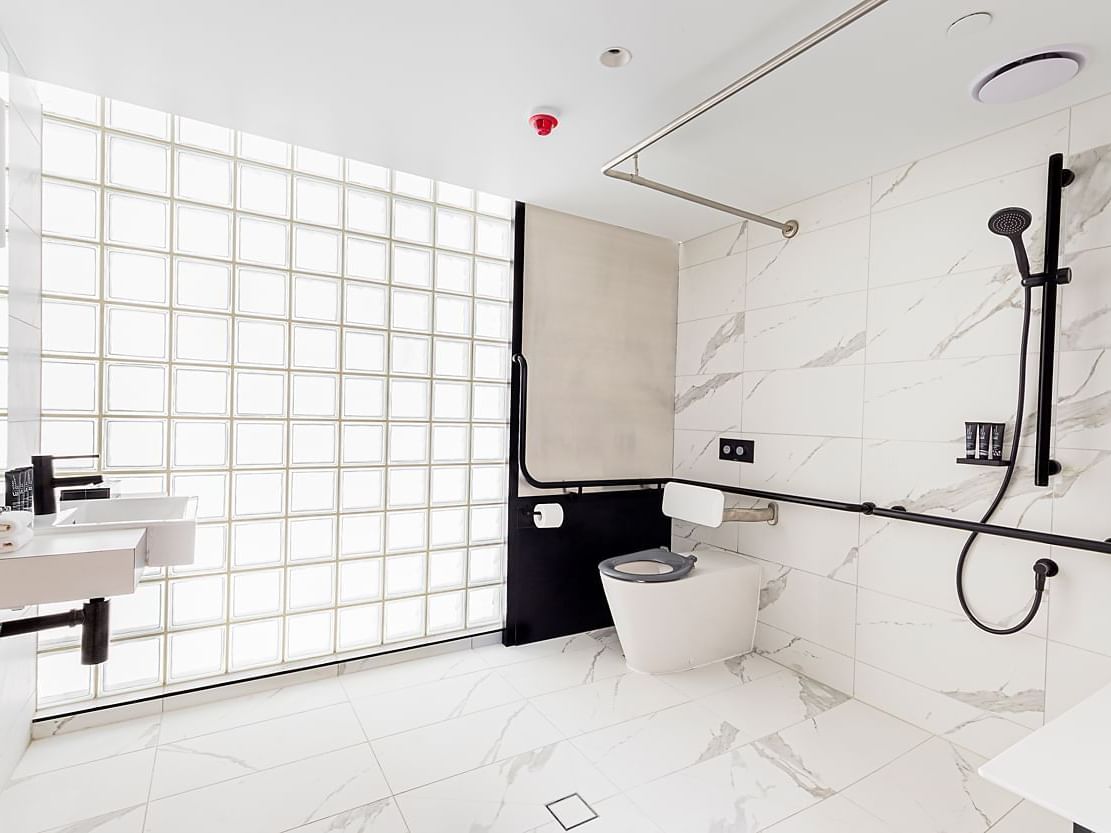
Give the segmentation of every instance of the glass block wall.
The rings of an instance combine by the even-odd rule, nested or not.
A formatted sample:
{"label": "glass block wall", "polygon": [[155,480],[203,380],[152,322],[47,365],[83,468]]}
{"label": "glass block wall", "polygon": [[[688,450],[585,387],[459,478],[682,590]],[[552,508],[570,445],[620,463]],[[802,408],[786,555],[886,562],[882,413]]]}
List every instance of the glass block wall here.
{"label": "glass block wall", "polygon": [[137,593],[113,600],[111,658],[96,670],[79,665],[72,631],[54,630],[40,639],[39,708],[125,694],[334,655],[363,654],[388,646],[495,628],[502,623],[505,554],[512,231],[510,200],[382,167],[44,84],[42,450],[57,454],[99,453],[98,468],[124,492],[196,495],[201,518],[194,566],[147,572]]}

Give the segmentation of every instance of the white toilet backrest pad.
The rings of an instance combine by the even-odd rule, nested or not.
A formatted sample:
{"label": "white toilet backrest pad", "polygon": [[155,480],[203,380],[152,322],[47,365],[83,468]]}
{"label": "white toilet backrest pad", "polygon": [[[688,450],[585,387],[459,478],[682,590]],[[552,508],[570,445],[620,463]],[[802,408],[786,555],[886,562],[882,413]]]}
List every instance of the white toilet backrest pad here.
{"label": "white toilet backrest pad", "polygon": [[722,524],[724,508],[724,493],[715,489],[679,483],[670,482],[664,485],[663,512],[667,516],[701,526],[718,527]]}

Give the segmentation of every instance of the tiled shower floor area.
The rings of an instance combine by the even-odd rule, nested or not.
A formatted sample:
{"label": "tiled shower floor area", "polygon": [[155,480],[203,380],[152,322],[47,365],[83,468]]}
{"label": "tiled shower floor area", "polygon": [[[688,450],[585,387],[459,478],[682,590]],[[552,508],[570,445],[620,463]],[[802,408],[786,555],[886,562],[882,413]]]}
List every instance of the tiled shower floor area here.
{"label": "tiled shower floor area", "polygon": [[651,677],[628,672],[612,630],[515,648],[491,646],[428,657],[183,708],[168,704],[159,715],[41,738],[33,743],[0,801],[2,833],[283,833],[560,833],[564,828],[545,806],[576,792],[598,817],[567,819],[581,833],[716,833],[770,829],[776,833],[1061,833],[1072,827],[983,781],[975,774],[982,758],[760,656],[750,655],[677,675]]}

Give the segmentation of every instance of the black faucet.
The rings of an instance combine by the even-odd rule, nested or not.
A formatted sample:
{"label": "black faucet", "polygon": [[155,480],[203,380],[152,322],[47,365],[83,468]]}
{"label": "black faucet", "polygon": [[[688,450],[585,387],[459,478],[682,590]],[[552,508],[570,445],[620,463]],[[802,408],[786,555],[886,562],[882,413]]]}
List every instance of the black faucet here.
{"label": "black faucet", "polygon": [[33,495],[33,510],[35,516],[56,514],[57,510],[55,489],[59,487],[99,484],[103,482],[103,477],[98,474],[77,475],[62,477],[54,476],[54,461],[69,459],[99,459],[98,453],[90,455],[67,455],[63,456],[43,455],[35,455],[31,458],[33,473],[32,491]]}

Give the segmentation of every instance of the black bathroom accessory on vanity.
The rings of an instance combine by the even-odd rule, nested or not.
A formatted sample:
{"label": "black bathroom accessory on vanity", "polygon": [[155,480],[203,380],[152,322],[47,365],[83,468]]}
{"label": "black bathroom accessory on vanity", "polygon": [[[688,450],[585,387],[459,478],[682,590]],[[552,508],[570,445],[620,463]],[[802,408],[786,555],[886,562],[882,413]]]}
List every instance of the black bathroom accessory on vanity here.
{"label": "black bathroom accessory on vanity", "polygon": [[50,515],[57,513],[57,503],[55,491],[58,487],[95,485],[104,483],[102,475],[94,474],[59,477],[54,474],[54,462],[60,460],[100,459],[97,453],[87,455],[36,455],[31,457],[33,473],[33,503],[35,516]]}

